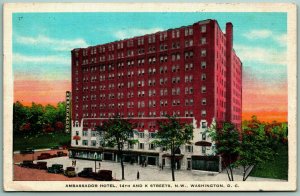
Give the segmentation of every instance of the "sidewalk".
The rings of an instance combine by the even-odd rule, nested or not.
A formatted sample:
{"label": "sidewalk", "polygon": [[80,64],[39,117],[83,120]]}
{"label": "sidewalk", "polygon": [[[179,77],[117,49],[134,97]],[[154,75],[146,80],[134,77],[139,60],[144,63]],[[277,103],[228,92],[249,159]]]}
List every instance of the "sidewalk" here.
{"label": "sidewalk", "polygon": [[[171,168],[165,168],[161,170],[156,166],[152,166],[142,167],[139,165],[133,164],[135,165],[128,164],[126,163],[124,167],[125,173],[125,181],[137,181],[137,172],[139,172],[139,181],[171,181],[172,179],[171,172]],[[220,173],[191,170],[175,170],[175,180],[178,181],[229,181],[225,170],[221,173]],[[117,179],[121,179],[121,168],[120,163],[105,161],[101,161],[101,169],[112,170],[113,178]],[[72,160],[75,160],[75,159],[70,159],[67,157],[57,157],[59,158],[54,158],[47,160],[43,160],[48,162],[48,167],[55,163],[63,164],[65,169],[68,166],[72,166]],[[76,159],[76,172],[80,172],[85,167],[91,167],[94,171],[95,165],[95,161],[85,160],[80,160]],[[247,181],[284,181],[286,180],[273,179],[253,177],[249,177]],[[242,181],[242,176],[240,175],[234,175],[235,181]],[[99,162],[96,162],[97,168]]]}

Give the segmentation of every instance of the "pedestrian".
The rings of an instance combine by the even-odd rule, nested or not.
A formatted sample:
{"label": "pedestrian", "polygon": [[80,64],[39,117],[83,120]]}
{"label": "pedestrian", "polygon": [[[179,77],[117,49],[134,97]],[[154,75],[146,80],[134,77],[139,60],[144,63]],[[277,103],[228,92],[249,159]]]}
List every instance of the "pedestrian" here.
{"label": "pedestrian", "polygon": [[72,160],[72,166],[74,166],[74,160]]}
{"label": "pedestrian", "polygon": [[74,166],[76,166],[76,159],[74,162]]}
{"label": "pedestrian", "polygon": [[137,180],[139,180],[140,176],[140,174],[138,170],[137,172]]}
{"label": "pedestrian", "polygon": [[99,161],[99,170],[101,167],[101,163]]}

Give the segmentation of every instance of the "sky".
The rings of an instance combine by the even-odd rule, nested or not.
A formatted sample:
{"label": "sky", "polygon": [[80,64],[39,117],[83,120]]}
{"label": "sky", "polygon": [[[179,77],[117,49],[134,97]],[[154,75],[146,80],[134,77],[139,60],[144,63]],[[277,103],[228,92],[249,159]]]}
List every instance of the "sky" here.
{"label": "sky", "polygon": [[119,13],[95,12],[93,13],[13,13],[13,66],[14,88],[14,101],[20,101],[27,106],[34,102],[44,104],[56,104],[60,101],[65,101],[65,90],[71,90],[71,64],[70,51],[74,48],[78,48],[101,44],[118,40],[183,26],[190,25],[198,21],[209,19],[216,19],[219,24],[224,33],[226,21],[233,24],[234,43],[233,47],[243,64],[243,98],[242,115],[243,119],[248,119],[253,115],[257,115],[259,119],[266,121],[287,121],[287,40],[287,13],[270,13],[236,13],[230,12],[226,13],[214,12],[207,13],[203,12],[149,13],[138,12],[134,13]]}

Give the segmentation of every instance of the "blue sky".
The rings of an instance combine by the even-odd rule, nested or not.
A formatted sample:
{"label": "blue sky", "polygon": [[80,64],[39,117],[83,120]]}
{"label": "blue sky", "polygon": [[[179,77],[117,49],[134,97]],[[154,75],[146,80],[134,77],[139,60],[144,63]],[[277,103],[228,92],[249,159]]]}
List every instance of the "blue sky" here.
{"label": "blue sky", "polygon": [[223,31],[227,22],[232,22],[234,29],[234,48],[237,54],[243,62],[243,82],[247,85],[254,81],[260,82],[274,91],[280,91],[279,87],[284,86],[287,81],[287,70],[286,55],[287,45],[286,41],[287,31],[287,13],[247,13],[243,12],[239,13],[217,13],[213,12],[207,13],[200,12],[154,13],[114,13],[100,12],[96,13],[13,13],[13,63],[14,79],[19,81],[26,80],[70,80],[71,69],[70,64],[70,51],[74,48],[91,46],[131,37],[192,24],[198,21],[208,19],[216,19]]}
{"label": "blue sky", "polygon": [[[234,41],[235,49],[239,56],[243,57],[244,67],[249,67],[248,62],[252,62],[251,67],[257,73],[260,78],[268,77],[262,69],[268,69],[271,63],[277,67],[276,74],[282,79],[286,73],[284,66],[277,66],[286,60],[280,58],[275,54],[286,50],[286,45],[285,41],[287,28],[286,21],[287,17],[285,13],[204,13],[192,12],[190,13],[16,13],[13,17],[13,51],[16,57],[21,57],[26,56],[25,61],[14,61],[14,69],[15,73],[23,72],[32,67],[34,72],[38,72],[37,68],[43,68],[45,73],[50,74],[48,79],[63,79],[66,74],[70,73],[70,49],[77,47],[83,47],[100,44],[121,39],[176,27],[188,25],[198,21],[210,18],[217,20],[222,30],[224,30],[226,22],[231,21],[234,26]],[[49,73],[53,68],[62,73],[54,76]],[[252,59],[246,57],[250,51],[257,52]],[[262,49],[270,52],[266,55],[262,54]],[[42,67],[38,62],[43,62]],[[46,64],[52,65],[50,68]]]}

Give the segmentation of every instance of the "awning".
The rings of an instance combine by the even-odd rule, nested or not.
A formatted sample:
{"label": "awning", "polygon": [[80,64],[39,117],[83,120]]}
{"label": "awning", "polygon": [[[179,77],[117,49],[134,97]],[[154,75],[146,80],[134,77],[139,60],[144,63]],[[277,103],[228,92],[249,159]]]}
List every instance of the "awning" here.
{"label": "awning", "polygon": [[194,144],[197,146],[206,146],[207,147],[212,145],[212,143],[211,142],[203,141],[199,141]]}

